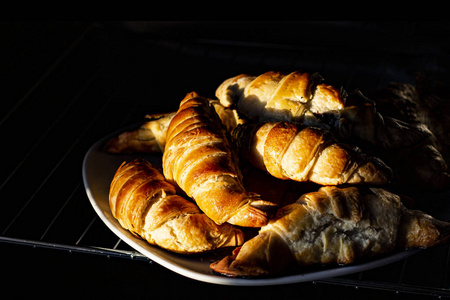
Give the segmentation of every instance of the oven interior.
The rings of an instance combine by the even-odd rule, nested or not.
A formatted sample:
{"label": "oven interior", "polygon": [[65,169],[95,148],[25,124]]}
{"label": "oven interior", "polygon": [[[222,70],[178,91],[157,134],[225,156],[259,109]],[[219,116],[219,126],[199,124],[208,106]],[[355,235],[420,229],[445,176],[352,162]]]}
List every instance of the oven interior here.
{"label": "oven interior", "polygon": [[[4,146],[0,147],[3,159],[3,170],[0,175],[0,193],[3,203],[0,225],[2,247],[18,246],[11,251],[30,247],[55,252],[80,253],[148,265],[149,259],[131,248],[113,234],[99,218],[88,201],[81,174],[83,158],[90,146],[106,135],[141,121],[146,114],[174,111],[185,94],[192,91],[212,97],[217,86],[225,79],[242,73],[259,74],[270,70],[289,71],[301,69],[317,71],[329,81],[350,89],[357,88],[369,94],[391,82],[415,83],[417,71],[447,80],[448,72],[450,24],[445,22],[370,21],[236,22],[131,22],[1,22],[6,47],[2,47],[3,105],[0,118],[0,129]],[[327,288],[339,286],[357,290],[384,291],[394,295],[443,297],[450,297],[450,243],[429,249],[390,265],[338,278],[328,278],[312,283]],[[425,207],[437,217],[450,221],[449,191],[439,193],[425,192],[420,195],[434,202]]]}

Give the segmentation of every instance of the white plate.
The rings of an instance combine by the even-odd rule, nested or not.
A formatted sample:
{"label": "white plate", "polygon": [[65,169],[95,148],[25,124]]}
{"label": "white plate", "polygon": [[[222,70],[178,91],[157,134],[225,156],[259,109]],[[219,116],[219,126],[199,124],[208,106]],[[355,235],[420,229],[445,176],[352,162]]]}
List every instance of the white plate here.
{"label": "white plate", "polygon": [[354,265],[320,268],[303,272],[299,269],[299,273],[270,278],[251,279],[243,278],[231,278],[213,273],[209,266],[213,259],[211,255],[180,255],[149,244],[145,241],[137,238],[121,227],[117,220],[111,214],[108,197],[110,184],[117,169],[123,161],[130,161],[138,157],[144,158],[156,165],[161,165],[161,155],[143,155],[139,154],[127,155],[120,155],[107,153],[101,149],[106,141],[118,133],[115,133],[105,137],[93,145],[85,156],[82,169],[85,188],[90,201],[96,212],[105,224],[121,239],[133,248],[153,261],[177,273],[192,279],[215,284],[239,286],[261,286],[287,284],[310,281],[351,274],[383,266],[403,259],[421,250],[417,249],[404,251],[389,256]]}

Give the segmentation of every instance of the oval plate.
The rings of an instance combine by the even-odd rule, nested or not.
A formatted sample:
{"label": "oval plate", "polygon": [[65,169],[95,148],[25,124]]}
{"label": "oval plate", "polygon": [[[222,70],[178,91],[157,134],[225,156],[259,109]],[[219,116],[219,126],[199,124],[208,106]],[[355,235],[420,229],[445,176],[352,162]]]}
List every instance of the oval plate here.
{"label": "oval plate", "polygon": [[223,252],[202,255],[182,255],[168,251],[159,247],[148,244],[145,240],[139,239],[123,228],[112,215],[109,206],[109,187],[116,171],[122,162],[142,158],[146,159],[156,166],[161,166],[161,155],[155,154],[111,154],[102,149],[105,143],[111,138],[129,129],[125,129],[102,138],[89,149],[84,158],[82,169],[83,180],[89,200],[97,214],[110,230],[130,246],[153,261],[174,272],[192,279],[215,284],[238,286],[260,286],[289,284],[323,279],[333,277],[346,275],[380,267],[403,259],[420,251],[420,249],[407,250],[377,259],[362,263],[346,266],[335,266],[302,272],[300,268],[298,273],[284,275],[268,278],[231,278],[216,274],[209,268],[210,263],[223,257]]}

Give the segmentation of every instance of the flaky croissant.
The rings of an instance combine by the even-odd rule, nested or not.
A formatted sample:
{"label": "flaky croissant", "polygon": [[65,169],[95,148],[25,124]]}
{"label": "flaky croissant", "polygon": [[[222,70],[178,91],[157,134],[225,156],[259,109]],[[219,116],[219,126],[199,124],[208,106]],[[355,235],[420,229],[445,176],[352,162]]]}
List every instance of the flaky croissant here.
{"label": "flaky croissant", "polygon": [[[163,153],[165,148],[167,130],[170,123],[176,112],[147,115],[143,124],[139,128],[124,132],[108,140],[103,150],[113,153]],[[218,100],[214,99],[208,99],[215,109],[219,117],[227,130],[231,132],[237,124],[244,122],[239,117],[235,110],[222,106]]]}
{"label": "flaky croissant", "polygon": [[240,155],[249,161],[257,168],[266,171],[274,177],[282,179],[289,179],[302,182],[309,181],[324,185],[353,184],[367,184],[378,185],[388,183],[391,173],[390,168],[377,158],[365,155],[359,148],[346,144],[337,142],[330,133],[320,129],[301,125],[290,122],[267,122],[265,123],[248,123],[237,126],[232,134]]}
{"label": "flaky croissant", "polygon": [[[449,159],[448,150],[444,145],[449,143],[447,125],[445,121],[448,115],[448,103],[439,98],[436,94],[425,92],[424,82],[419,79],[417,85],[398,83],[391,83],[379,90],[372,97],[377,107],[370,107],[369,113],[380,116],[373,130],[378,141],[384,141],[380,151],[395,171],[398,181],[403,184],[428,187],[439,190],[444,190],[450,188],[450,176],[448,166]],[[359,124],[353,124],[360,128]],[[410,163],[415,161],[421,163]]]}
{"label": "flaky croissant", "polygon": [[160,153],[164,151],[167,128],[176,112],[171,112],[171,113],[147,115],[143,124],[139,128],[123,132],[116,136],[108,140],[104,147],[104,150],[113,153],[123,154],[128,153]]}
{"label": "flaky croissant", "polygon": [[193,203],[181,196],[176,194],[176,189],[173,185],[166,181],[161,172],[144,159],[137,159],[128,163],[123,162],[115,174],[110,186],[109,201],[113,216],[119,221],[120,225],[136,236],[141,238],[152,244],[174,252],[188,254],[209,251],[224,247],[241,245],[245,239],[242,231],[229,224],[218,225],[210,219]]}
{"label": "flaky croissant", "polygon": [[345,100],[345,94],[342,90],[330,85],[324,83],[324,79],[317,73],[312,73],[297,71],[287,73],[270,71],[257,76],[243,74],[230,78],[220,84],[216,91],[216,96],[225,107],[236,107],[239,112],[252,121],[293,121],[305,124],[319,126],[324,125],[316,118],[315,114],[329,113],[343,108]]}
{"label": "flaky croissant", "polygon": [[296,203],[280,208],[275,218],[266,226],[262,227],[258,235],[247,241],[231,255],[211,264],[213,271],[229,276],[257,276],[272,275],[285,271],[291,266],[301,266],[321,264],[349,264],[364,258],[373,257],[399,250],[418,247],[431,247],[448,241],[450,234],[450,223],[437,220],[420,211],[407,209],[401,202],[399,196],[377,187],[365,192],[355,187],[343,188],[328,186],[302,196]]}
{"label": "flaky croissant", "polygon": [[360,139],[372,144],[381,146],[387,149],[404,148],[417,144],[421,140],[428,138],[430,134],[429,130],[422,127],[414,127],[394,118],[383,116],[377,111],[375,102],[369,99],[358,90],[353,91],[349,95],[344,89],[323,83],[323,78],[317,73],[310,73],[298,71],[287,73],[270,71],[257,76],[242,74],[225,80],[216,90],[216,96],[224,107],[236,107],[238,112],[244,114],[251,122],[282,121],[295,122],[319,127],[331,130],[337,137]]}
{"label": "flaky croissant", "polygon": [[[335,136],[347,143],[354,144],[365,150],[370,150],[382,155],[382,159],[391,166],[394,172],[393,181],[402,185],[407,184],[435,189],[444,189],[450,187],[450,177],[447,164],[440,151],[432,141],[433,135],[429,129],[421,124],[408,123],[390,116],[382,115],[377,109],[374,101],[366,97],[361,91],[357,90],[347,93],[344,89],[323,83],[323,78],[315,72],[311,74],[297,71],[289,73],[270,71],[257,76],[243,74],[227,79],[219,85],[216,91],[216,96],[224,106],[237,108],[237,113],[242,115],[254,122],[267,121],[290,121],[318,127],[332,131]],[[389,106],[398,97],[412,97],[412,93],[404,93],[400,90],[400,94],[388,95]]]}
{"label": "flaky croissant", "polygon": [[259,227],[266,224],[271,214],[277,209],[277,205],[267,201],[262,200],[258,194],[246,191],[242,183],[242,177],[237,160],[237,155],[228,141],[227,134],[215,110],[208,100],[193,92],[187,94],[180,104],[179,110],[172,120],[167,131],[166,144],[162,159],[163,165],[163,171],[166,179],[175,184],[191,198],[195,201],[202,211],[218,224],[226,222],[237,225],[249,227]]}

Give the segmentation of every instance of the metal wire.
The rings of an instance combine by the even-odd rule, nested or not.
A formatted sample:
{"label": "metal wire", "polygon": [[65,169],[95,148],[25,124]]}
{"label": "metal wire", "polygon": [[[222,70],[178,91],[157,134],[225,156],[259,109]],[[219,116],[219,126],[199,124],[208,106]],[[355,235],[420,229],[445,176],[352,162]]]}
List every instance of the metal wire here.
{"label": "metal wire", "polygon": [[[8,236],[10,229],[17,221],[19,217],[33,201],[36,196],[47,183],[50,178],[67,158],[76,146],[82,142],[101,117],[121,89],[117,87],[115,93],[111,94],[108,99],[72,143],[64,155],[60,157],[49,173],[43,179],[33,193],[22,206],[3,230],[0,242],[74,252],[134,259],[151,262],[149,258],[136,251],[125,249],[121,239],[115,239],[112,247],[104,246],[83,245],[86,237],[96,225],[104,226],[96,214],[92,217],[79,236],[73,237],[75,243],[71,244],[44,241],[55,224],[79,191],[83,189],[81,181],[73,188],[69,196],[63,200],[56,212],[49,221],[38,239],[25,239]],[[149,41],[157,46],[173,52],[173,55],[180,55],[197,56],[207,60],[221,60],[236,64],[241,61],[258,66],[275,64],[296,65],[304,61],[297,52],[305,50],[301,47],[285,44],[261,43],[211,39],[200,39],[182,44],[178,41],[162,40]],[[361,272],[352,278],[333,278],[316,281],[322,283],[392,291],[396,293],[408,293],[428,295],[434,295],[438,297],[450,296],[450,246],[447,246],[444,261],[443,275],[439,277],[440,283],[440,288],[413,285],[405,283],[405,278],[407,267],[411,262],[409,258],[404,259],[401,264],[398,279],[394,282],[374,281],[365,279],[365,272]],[[67,105],[61,114],[56,118],[25,155],[21,161],[0,185],[0,191],[12,179],[24,163],[44,140],[51,130],[60,124],[68,111],[95,81],[96,77],[105,69],[100,69],[87,80],[85,84]],[[36,83],[24,97],[28,96],[40,83],[67,55],[70,51],[74,51],[74,45],[81,42],[93,28],[88,28],[74,43]],[[255,50],[262,49],[268,49],[283,54],[287,52],[291,55],[266,56],[262,55],[249,55],[248,48]],[[115,126],[126,125],[132,118],[133,113],[137,110],[137,104],[135,104]],[[20,102],[0,121],[0,126],[15,112]],[[132,76],[133,68],[129,73],[124,75],[122,83]],[[222,46],[228,48],[220,53],[214,50]]]}

